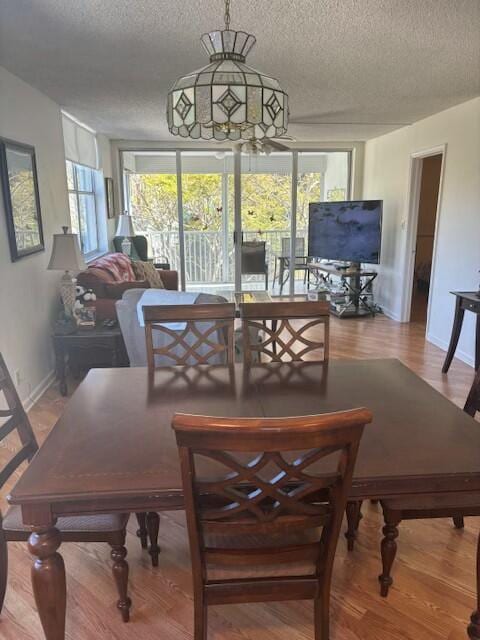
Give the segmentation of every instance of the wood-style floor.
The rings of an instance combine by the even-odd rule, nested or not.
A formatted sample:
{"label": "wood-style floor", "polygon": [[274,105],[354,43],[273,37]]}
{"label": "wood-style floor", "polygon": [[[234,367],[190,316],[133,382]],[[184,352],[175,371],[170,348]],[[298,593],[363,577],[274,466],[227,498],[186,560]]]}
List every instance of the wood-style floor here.
{"label": "wood-style floor", "polygon": [[[348,554],[344,539],[340,540],[333,580],[331,640],[465,640],[467,620],[474,607],[474,571],[479,521],[467,518],[464,531],[455,530],[448,520],[405,522],[400,527],[399,550],[393,573],[395,582],[387,601],[379,597],[377,581],[382,520],[377,506],[367,505],[361,525],[356,550]],[[63,545],[61,549],[67,566],[67,639],[72,640],[108,639],[119,640],[188,640],[192,638],[193,622],[192,592],[187,539],[183,513],[169,513],[162,516],[160,567],[152,570],[147,554],[141,552],[132,519],[127,542],[131,572],[132,619],[128,625],[121,622],[114,603],[116,596],[110,572],[108,548],[103,545]],[[462,406],[473,377],[473,369],[455,359],[447,377],[440,374],[444,353],[424,340],[424,327],[420,324],[399,324],[380,316],[374,319],[333,321],[331,342],[333,358],[397,357],[429,383],[457,404]],[[312,608],[309,602],[211,607],[209,617],[209,640],[299,640],[313,638]],[[9,583],[4,609],[0,617],[0,639],[5,640],[35,640],[43,638],[30,587],[30,557],[24,544],[10,543]],[[30,416],[40,442],[45,438],[65,403],[54,387],[49,390],[32,410]]]}

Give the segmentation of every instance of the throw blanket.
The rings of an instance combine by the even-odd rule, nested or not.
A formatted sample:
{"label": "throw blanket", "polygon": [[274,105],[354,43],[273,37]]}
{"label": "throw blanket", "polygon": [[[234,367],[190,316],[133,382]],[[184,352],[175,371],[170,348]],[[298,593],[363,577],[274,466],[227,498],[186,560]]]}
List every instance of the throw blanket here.
{"label": "throw blanket", "polygon": [[136,280],[133,270],[130,258],[122,253],[112,253],[101,257],[89,264],[89,267],[93,267],[107,271],[115,282],[134,281]]}
{"label": "throw blanket", "polygon": [[[139,323],[141,327],[145,326],[142,307],[146,306],[169,305],[183,305],[194,304],[199,294],[196,293],[173,291],[162,289],[148,289],[144,291],[137,304],[137,314]],[[186,328],[186,323],[167,323],[163,325],[172,330],[181,331]]]}

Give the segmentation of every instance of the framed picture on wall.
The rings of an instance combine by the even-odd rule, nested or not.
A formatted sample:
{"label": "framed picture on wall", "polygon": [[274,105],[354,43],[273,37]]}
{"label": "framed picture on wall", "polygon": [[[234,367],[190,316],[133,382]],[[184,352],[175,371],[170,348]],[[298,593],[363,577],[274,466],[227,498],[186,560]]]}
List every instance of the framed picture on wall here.
{"label": "framed picture on wall", "polygon": [[111,219],[115,217],[114,196],[114,186],[113,179],[109,177],[105,177],[105,182],[106,205],[107,211],[107,218]]}
{"label": "framed picture on wall", "polygon": [[38,186],[38,181],[34,147],[0,138],[0,182],[5,210],[11,258],[13,262],[27,256],[44,250],[44,242]]}

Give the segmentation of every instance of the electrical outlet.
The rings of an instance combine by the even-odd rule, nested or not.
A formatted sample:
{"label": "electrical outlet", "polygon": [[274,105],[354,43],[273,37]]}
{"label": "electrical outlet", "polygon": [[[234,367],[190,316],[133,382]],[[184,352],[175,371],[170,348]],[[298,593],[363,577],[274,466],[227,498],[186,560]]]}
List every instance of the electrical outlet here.
{"label": "electrical outlet", "polygon": [[17,369],[14,373],[15,381],[18,387],[19,386],[20,386],[23,380],[23,378],[19,369]]}

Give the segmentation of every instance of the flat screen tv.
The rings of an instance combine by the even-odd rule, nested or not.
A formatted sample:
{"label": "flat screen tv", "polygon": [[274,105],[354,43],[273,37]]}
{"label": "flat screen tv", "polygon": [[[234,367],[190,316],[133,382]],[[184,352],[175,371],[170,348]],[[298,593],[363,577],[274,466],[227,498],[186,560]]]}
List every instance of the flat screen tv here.
{"label": "flat screen tv", "polygon": [[357,263],[363,263],[378,264],[380,259],[382,212],[382,200],[365,200],[356,201],[309,203],[308,255],[317,258]]}

